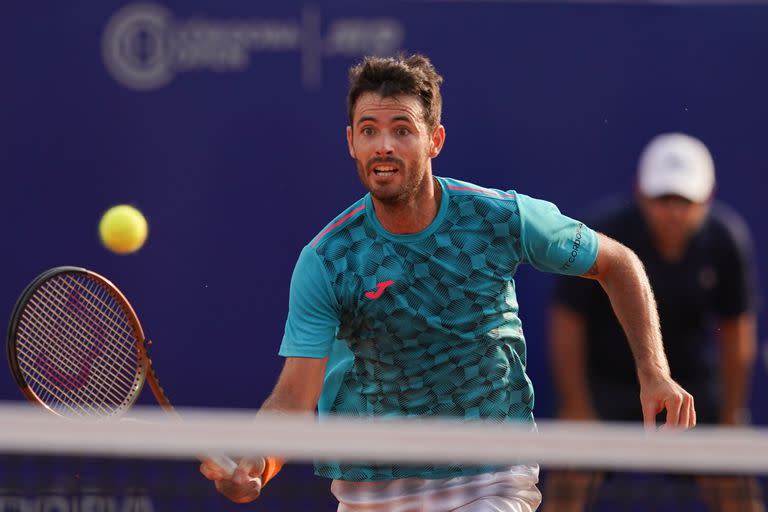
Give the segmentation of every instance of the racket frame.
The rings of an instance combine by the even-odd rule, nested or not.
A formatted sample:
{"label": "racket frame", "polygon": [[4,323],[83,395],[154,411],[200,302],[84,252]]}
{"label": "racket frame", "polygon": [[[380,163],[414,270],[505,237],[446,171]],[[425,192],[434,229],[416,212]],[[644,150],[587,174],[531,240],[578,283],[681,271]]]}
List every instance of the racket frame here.
{"label": "racket frame", "polygon": [[[81,267],[71,266],[59,266],[47,270],[39,275],[29,283],[17,300],[12,313],[7,335],[6,353],[10,369],[15,381],[24,396],[32,402],[59,416],[64,416],[49,406],[32,388],[27,381],[18,361],[17,352],[17,335],[22,316],[30,299],[45,283],[62,274],[78,274],[96,282],[117,301],[126,315],[129,324],[137,341],[134,348],[136,352],[137,362],[136,374],[133,390],[121,407],[121,411],[126,411],[132,407],[140,395],[149,374],[155,372],[150,372],[150,361],[146,348],[146,341],[143,329],[134,309],[123,293],[110,281],[99,274]],[[170,405],[167,398],[157,383],[151,387],[154,393],[156,387],[160,391],[164,401]]]}
{"label": "racket frame", "polygon": [[[96,282],[118,302],[126,316],[136,340],[135,347],[138,364],[136,380],[132,394],[120,409],[124,412],[132,407],[140,395],[145,383],[148,383],[153,395],[160,406],[168,413],[176,418],[180,418],[160,384],[148,353],[148,347],[151,343],[145,336],[142,326],[134,309],[128,300],[115,284],[100,274],[81,267],[71,266],[58,266],[45,271],[32,280],[22,292],[13,309],[7,335],[6,352],[11,372],[20,390],[28,400],[58,416],[64,416],[49,406],[28,384],[17,358],[17,334],[23,313],[30,299],[44,283],[61,274],[79,274]],[[234,472],[237,465],[231,458],[220,455],[205,455],[200,458],[211,460],[230,474]],[[261,479],[252,477],[251,482],[261,488]]]}

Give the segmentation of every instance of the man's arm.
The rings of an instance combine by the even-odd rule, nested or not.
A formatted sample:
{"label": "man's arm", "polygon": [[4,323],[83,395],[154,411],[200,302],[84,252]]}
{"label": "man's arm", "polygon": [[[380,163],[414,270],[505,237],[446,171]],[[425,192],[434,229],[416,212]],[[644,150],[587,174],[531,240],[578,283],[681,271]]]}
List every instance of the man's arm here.
{"label": "man's arm", "polygon": [[641,389],[640,397],[646,429],[655,427],[655,416],[663,410],[667,411],[666,427],[688,428],[694,426],[696,421],[693,397],[672,379],[663,347],[657,308],[650,284],[641,261],[631,250],[605,235],[599,234],[599,248],[595,263],[582,277],[598,280],[608,296],[614,311],[625,332],[634,357]]}
{"label": "man's arm", "polygon": [[573,420],[591,420],[596,418],[586,377],[586,328],[584,316],[579,313],[559,304],[554,304],[550,310],[550,340],[550,355],[554,381],[557,393],[559,405],[559,415],[562,419]]}
{"label": "man's arm", "polygon": [[261,411],[310,412],[315,410],[322,390],[325,373],[327,358],[320,359],[316,358],[287,357],[285,363],[274,389],[262,405]]}
{"label": "man's arm", "polygon": [[[277,382],[270,395],[262,405],[261,411],[286,412],[314,412],[323,387],[327,358],[311,358],[287,357]],[[254,500],[261,494],[261,487],[255,486],[249,478],[253,476],[263,476],[270,471],[272,477],[283,463],[275,459],[267,459],[265,469],[265,458],[243,458],[232,476],[228,475],[210,461],[202,462],[200,469],[204,476],[214,481],[218,491],[232,501],[238,503],[246,503]]]}
{"label": "man's arm", "polygon": [[722,397],[720,413],[720,420],[722,424],[735,425],[744,423],[744,412],[747,407],[752,371],[754,365],[757,349],[756,319],[754,313],[749,312],[730,318],[720,319],[718,333],[721,367],[721,385]]}

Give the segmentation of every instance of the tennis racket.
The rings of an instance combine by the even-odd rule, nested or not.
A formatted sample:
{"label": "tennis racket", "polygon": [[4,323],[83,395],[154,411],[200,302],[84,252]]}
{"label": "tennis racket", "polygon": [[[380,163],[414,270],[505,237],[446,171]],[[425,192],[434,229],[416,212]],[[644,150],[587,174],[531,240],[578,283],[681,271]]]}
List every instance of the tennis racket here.
{"label": "tennis racket", "polygon": [[[162,409],[174,416],[179,417],[160,384],[147,351],[150,341],[146,339],[137,315],[123,293],[111,282],[97,273],[82,268],[62,266],[48,270],[33,280],[22,293],[13,310],[7,338],[7,355],[15,381],[26,398],[54,414],[65,417],[114,418],[124,415],[138,398],[146,381]],[[205,455],[202,459],[212,461],[231,475],[237,464],[229,457]],[[251,478],[254,485],[262,486],[259,478]]]}

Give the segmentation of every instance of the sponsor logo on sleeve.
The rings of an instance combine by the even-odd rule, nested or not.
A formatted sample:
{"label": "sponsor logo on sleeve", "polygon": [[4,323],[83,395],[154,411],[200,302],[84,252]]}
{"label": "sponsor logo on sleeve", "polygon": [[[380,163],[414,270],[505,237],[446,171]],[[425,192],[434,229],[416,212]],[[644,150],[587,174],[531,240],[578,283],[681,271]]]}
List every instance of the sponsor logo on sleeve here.
{"label": "sponsor logo on sleeve", "polygon": [[568,259],[559,269],[563,271],[566,271],[572,267],[578,256],[581,246],[583,223],[579,223],[577,227],[570,254]]}

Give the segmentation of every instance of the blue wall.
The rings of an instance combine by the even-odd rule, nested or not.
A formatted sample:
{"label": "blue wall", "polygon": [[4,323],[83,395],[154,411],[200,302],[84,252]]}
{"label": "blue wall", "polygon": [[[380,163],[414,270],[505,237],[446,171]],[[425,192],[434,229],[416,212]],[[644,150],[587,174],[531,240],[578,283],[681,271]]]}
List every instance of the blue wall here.
{"label": "blue wall", "polygon": [[[719,198],[736,205],[753,228],[759,257],[768,254],[763,218],[768,124],[768,66],[768,6],[540,5],[494,2],[332,2],[170,1],[157,4],[82,1],[12,4],[0,19],[3,77],[0,81],[0,211],[5,239],[0,263],[8,271],[0,291],[0,310],[9,314],[21,288],[45,268],[66,264],[84,266],[110,277],[130,297],[154,343],[154,360],[168,393],[179,406],[257,407],[267,395],[282,363],[276,355],[285,319],[289,278],[298,251],[326,222],[363,193],[344,143],[346,69],[364,53],[404,50],[426,52],[445,77],[443,121],[448,133],[445,150],[434,163],[435,173],[553,200],[565,212],[578,217],[606,195],[632,192],[635,161],[643,145],[657,132],[679,130],[698,136],[713,150],[719,176]],[[537,413],[541,418],[552,413],[552,398],[547,374],[544,313],[551,278],[524,268],[517,282],[530,351],[530,372],[538,391]],[[95,228],[105,208],[124,201],[140,207],[150,222],[150,240],[138,254],[119,257],[101,248]],[[0,400],[21,399],[8,372],[0,372]],[[755,419],[768,422],[765,398],[755,396]],[[761,362],[756,380],[764,388],[767,375]],[[762,274],[762,290],[767,290],[767,269]]]}

